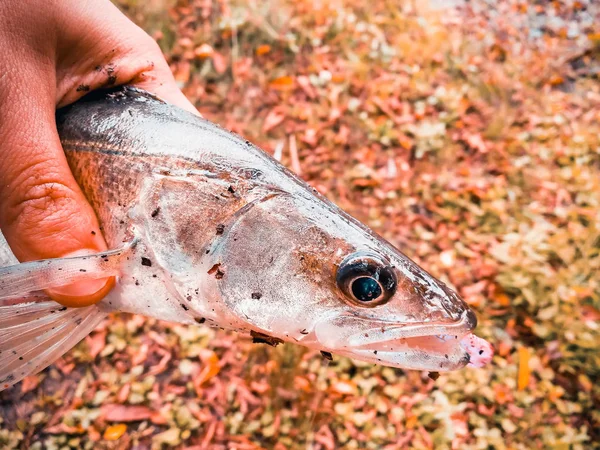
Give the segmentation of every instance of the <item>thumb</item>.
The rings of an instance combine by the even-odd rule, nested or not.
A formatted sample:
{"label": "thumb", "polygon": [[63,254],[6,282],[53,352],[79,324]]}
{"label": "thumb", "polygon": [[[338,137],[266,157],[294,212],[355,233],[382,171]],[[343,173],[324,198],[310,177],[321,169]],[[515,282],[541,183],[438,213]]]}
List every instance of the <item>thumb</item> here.
{"label": "thumb", "polygon": [[[76,254],[101,252],[107,248],[94,213],[72,175],[60,143],[55,124],[55,101],[53,87],[49,84],[44,90],[44,82],[34,83],[31,77],[22,76],[21,79],[28,80],[25,86],[10,82],[10,77],[5,78],[0,88],[0,228],[17,258],[21,261],[61,257]],[[66,306],[86,306],[97,302],[106,295],[114,283],[113,279],[87,281],[56,289],[48,293],[53,299]]]}

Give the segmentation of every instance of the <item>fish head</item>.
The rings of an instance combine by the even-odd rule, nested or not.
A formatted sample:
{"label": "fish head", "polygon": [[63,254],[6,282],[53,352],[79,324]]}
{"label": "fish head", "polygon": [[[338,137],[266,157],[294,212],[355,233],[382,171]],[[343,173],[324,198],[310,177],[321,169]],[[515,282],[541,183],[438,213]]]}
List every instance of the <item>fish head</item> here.
{"label": "fish head", "polygon": [[281,194],[272,196],[254,205],[236,220],[223,236],[223,244],[217,253],[224,274],[219,281],[222,300],[239,319],[248,323],[253,331],[313,348],[383,365],[420,370],[445,371],[462,368],[470,362],[487,362],[491,356],[491,345],[471,334],[477,323],[475,314],[455,292],[432,276],[385,240],[323,198],[310,195]]}

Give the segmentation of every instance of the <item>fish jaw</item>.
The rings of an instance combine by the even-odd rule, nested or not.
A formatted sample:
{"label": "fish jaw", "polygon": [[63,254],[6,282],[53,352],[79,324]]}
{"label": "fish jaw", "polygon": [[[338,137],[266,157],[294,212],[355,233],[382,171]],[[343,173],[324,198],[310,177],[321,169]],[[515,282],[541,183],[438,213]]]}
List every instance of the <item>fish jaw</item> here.
{"label": "fish jaw", "polygon": [[466,366],[475,367],[482,367],[491,361],[493,354],[492,346],[486,341],[473,335],[472,331],[476,325],[476,318],[471,310],[467,308],[458,321],[416,323],[404,324],[382,321],[375,321],[348,315],[341,315],[335,318],[330,317],[316,324],[314,332],[316,345],[320,345],[328,351],[355,359],[393,367],[417,370],[446,371],[458,370]]}

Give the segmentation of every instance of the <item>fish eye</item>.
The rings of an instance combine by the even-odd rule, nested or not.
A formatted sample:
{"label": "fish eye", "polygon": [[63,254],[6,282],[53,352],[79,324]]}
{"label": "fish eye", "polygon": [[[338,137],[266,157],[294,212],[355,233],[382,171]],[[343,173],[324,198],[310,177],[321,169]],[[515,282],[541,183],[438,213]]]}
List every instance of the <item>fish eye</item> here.
{"label": "fish eye", "polygon": [[379,298],[382,294],[382,290],[380,285],[374,278],[370,277],[361,277],[354,280],[351,284],[351,290],[353,295],[357,300],[362,301],[371,301]]}
{"label": "fish eye", "polygon": [[341,263],[338,268],[336,276],[336,281],[337,285],[347,299],[354,304],[365,307],[374,307],[385,303],[392,297],[396,290],[397,284],[396,274],[390,264],[381,257],[375,254],[363,252],[357,252],[346,257]]}

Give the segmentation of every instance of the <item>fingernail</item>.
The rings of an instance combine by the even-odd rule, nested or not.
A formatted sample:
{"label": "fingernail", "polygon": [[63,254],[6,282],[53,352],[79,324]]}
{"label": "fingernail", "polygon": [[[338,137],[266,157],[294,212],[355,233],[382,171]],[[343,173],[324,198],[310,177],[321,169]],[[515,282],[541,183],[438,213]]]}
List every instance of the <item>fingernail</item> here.
{"label": "fingernail", "polygon": [[[114,286],[115,282],[115,277],[113,277],[98,279],[87,279],[75,283],[46,290],[46,292],[52,299],[66,307],[83,307],[92,305],[98,302],[104,298]],[[84,249],[64,255],[65,258],[99,253],[95,250]]]}

